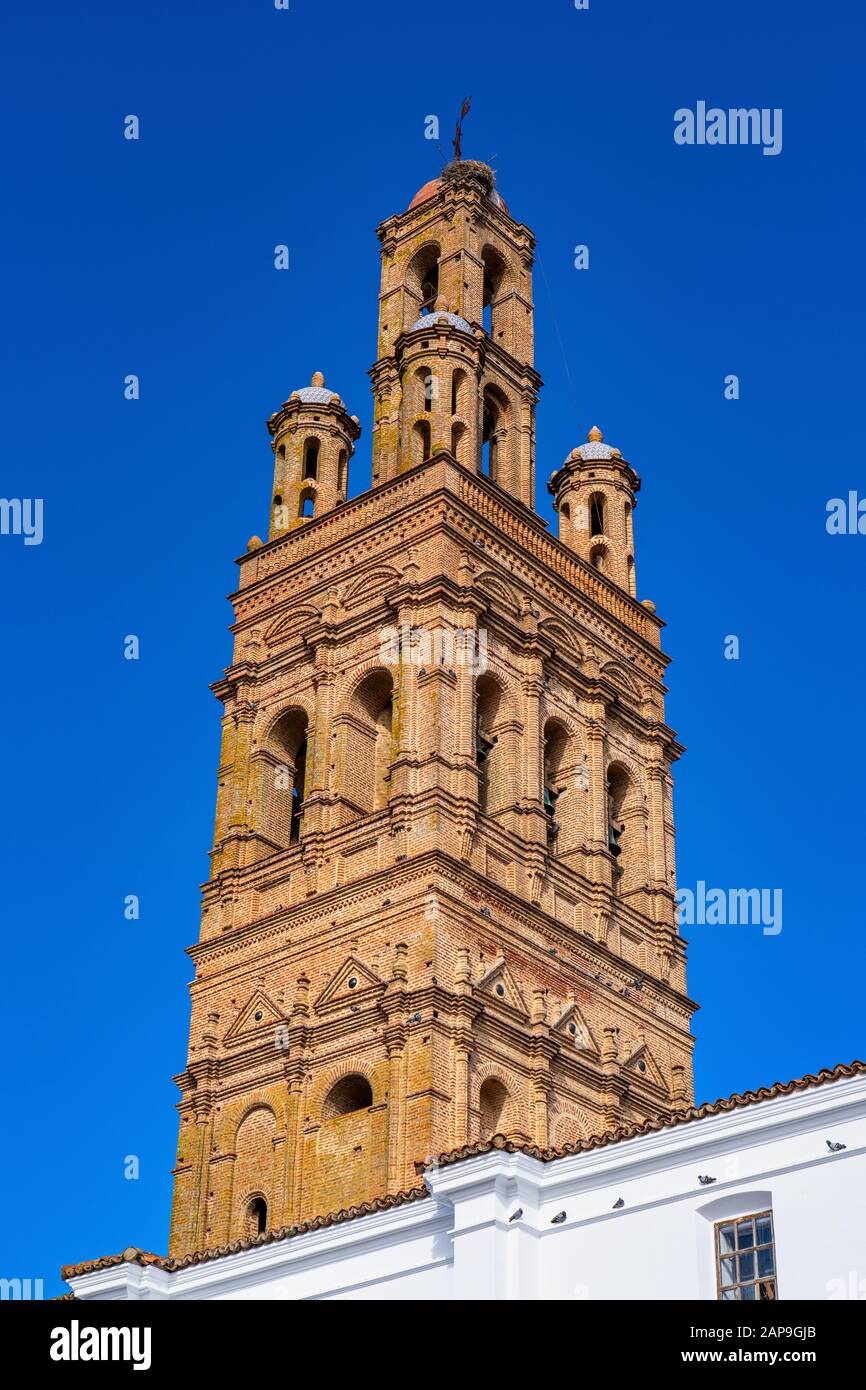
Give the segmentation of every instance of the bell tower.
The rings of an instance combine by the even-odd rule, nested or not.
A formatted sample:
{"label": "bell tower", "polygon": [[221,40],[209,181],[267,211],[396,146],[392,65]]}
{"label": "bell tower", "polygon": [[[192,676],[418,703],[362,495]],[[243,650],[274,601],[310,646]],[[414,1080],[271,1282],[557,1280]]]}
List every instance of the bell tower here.
{"label": "bell tower", "polygon": [[484,474],[529,507],[534,505],[535,447],[535,409],[540,380],[533,367],[532,233],[512,218],[496,188],[493,171],[481,162],[457,159],[418,192],[405,213],[388,219],[379,229],[382,259],[377,360],[371,371],[375,400],[373,482],[383,482],[444,449],[471,472]]}
{"label": "bell tower", "polygon": [[238,562],[231,664],[212,688],[223,708],[213,849],[193,961],[189,1050],[181,1074],[171,1254],[211,1249],[418,1186],[416,1166],[430,1155],[504,1135],[515,1144],[565,1146],[689,1106],[693,1097],[685,945],[676,926],[672,767],[682,750],[664,716],[666,658],[654,604],[635,599],[631,516],[639,479],[596,429],[551,478],[561,529],[557,539],[533,511],[537,377],[532,359],[532,233],[510,215],[487,166],[457,159],[381,227],[382,264],[371,490],[349,499],[347,470],[360,425],[319,372],[269,419],[275,478],[262,481],[268,540],[253,537]]}

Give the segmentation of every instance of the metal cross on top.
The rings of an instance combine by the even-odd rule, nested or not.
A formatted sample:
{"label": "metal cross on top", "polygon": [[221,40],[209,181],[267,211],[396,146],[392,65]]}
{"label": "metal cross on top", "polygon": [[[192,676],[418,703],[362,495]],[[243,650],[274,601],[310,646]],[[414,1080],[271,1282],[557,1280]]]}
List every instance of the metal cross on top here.
{"label": "metal cross on top", "polygon": [[465,118],[469,113],[471,106],[472,98],[470,96],[464,99],[459,117],[457,122],[453,144],[454,160],[462,160],[462,125]]}

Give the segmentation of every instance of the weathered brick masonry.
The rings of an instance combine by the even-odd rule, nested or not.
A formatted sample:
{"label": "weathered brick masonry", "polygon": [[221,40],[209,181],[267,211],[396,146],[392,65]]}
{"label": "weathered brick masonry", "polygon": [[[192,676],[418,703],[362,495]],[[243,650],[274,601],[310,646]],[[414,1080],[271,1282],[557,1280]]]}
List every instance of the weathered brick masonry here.
{"label": "weathered brick masonry", "polygon": [[382,264],[371,491],[347,502],[348,466],[360,425],[318,374],[269,420],[276,467],[267,544],[254,537],[240,563],[233,664],[214,688],[224,708],[211,879],[203,890],[187,1067],[177,1080],[182,1095],[170,1253],[178,1256],[416,1185],[415,1162],[498,1133],[543,1147],[589,1138],[692,1103],[690,1001],[685,992],[684,944],[675,927],[671,765],[681,751],[664,719],[664,666],[654,605],[636,601],[632,515],[640,479],[596,429],[552,477],[560,539],[534,514],[535,408],[540,379],[533,368],[532,233],[511,218],[486,166],[461,160],[379,228]]}

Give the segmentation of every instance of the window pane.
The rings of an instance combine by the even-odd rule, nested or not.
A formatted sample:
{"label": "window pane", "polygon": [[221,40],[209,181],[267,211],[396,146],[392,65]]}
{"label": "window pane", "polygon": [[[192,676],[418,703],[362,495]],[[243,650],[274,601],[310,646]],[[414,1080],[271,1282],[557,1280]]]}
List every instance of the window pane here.
{"label": "window pane", "polygon": [[772,1247],[761,1248],[758,1252],[758,1275],[763,1276],[772,1275],[774,1272],[774,1266],[773,1251]]}
{"label": "window pane", "polygon": [[777,1297],[772,1212],[763,1212],[720,1223],[715,1227],[715,1249],[719,1300],[771,1301]]}
{"label": "window pane", "polygon": [[723,1258],[720,1263],[721,1269],[721,1285],[726,1286],[736,1283],[735,1263],[735,1259],[731,1257],[729,1258]]}
{"label": "window pane", "polygon": [[724,1225],[719,1228],[719,1246],[721,1253],[725,1254],[735,1249],[734,1227],[733,1224]]}
{"label": "window pane", "polygon": [[772,1223],[770,1217],[761,1217],[756,1220],[757,1244],[769,1244],[772,1240]]}

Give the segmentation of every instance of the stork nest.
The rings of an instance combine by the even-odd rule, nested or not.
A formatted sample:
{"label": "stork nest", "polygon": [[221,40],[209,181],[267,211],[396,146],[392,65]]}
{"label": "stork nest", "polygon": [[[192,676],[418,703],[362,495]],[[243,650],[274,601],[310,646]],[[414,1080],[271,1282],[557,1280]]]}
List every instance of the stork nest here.
{"label": "stork nest", "polygon": [[478,187],[483,194],[489,197],[495,186],[495,175],[493,170],[482,161],[461,159],[453,161],[446,165],[442,172],[441,177],[443,184],[465,185],[469,184]]}

